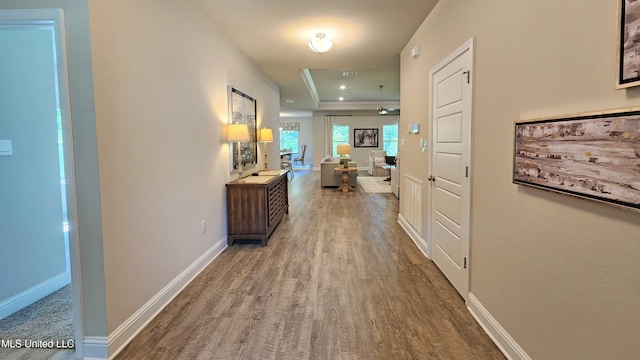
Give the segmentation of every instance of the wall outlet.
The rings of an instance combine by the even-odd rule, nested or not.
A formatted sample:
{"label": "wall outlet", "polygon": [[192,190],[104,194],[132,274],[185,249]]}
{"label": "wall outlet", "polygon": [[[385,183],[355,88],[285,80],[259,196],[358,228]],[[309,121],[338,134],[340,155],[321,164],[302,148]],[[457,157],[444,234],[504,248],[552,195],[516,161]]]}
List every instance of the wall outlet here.
{"label": "wall outlet", "polygon": [[201,233],[201,234],[205,234],[206,232],[206,220],[202,220],[200,225]]}

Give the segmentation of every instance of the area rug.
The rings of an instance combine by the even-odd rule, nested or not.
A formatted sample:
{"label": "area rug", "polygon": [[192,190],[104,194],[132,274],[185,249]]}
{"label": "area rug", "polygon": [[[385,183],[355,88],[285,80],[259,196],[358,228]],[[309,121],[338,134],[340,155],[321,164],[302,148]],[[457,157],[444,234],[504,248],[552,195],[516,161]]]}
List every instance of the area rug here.
{"label": "area rug", "polygon": [[49,295],[35,303],[11,315],[4,319],[0,320],[0,339],[7,340],[13,339],[32,340],[56,340],[65,341],[74,339],[73,320],[72,291],[71,285],[68,285]]}
{"label": "area rug", "polygon": [[362,176],[358,176],[357,181],[359,186],[367,193],[391,193],[391,187],[389,181],[384,181],[387,177],[378,177]]}

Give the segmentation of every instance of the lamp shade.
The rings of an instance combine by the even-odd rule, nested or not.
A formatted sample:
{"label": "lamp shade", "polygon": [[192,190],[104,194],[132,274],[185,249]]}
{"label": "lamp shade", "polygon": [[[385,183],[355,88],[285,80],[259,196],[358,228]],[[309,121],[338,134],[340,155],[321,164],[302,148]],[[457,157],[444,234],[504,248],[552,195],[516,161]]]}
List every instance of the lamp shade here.
{"label": "lamp shade", "polygon": [[273,140],[273,136],[272,129],[266,128],[261,128],[263,129],[259,129],[258,136],[258,141],[263,142],[272,142]]}
{"label": "lamp shade", "polygon": [[350,154],[351,148],[352,147],[348,144],[341,144],[337,146],[337,153],[340,155],[345,155]]}
{"label": "lamp shade", "polygon": [[250,141],[248,126],[247,124],[228,124],[227,140],[228,142],[243,141]]}
{"label": "lamp shade", "polygon": [[315,52],[319,54],[321,54],[330,50],[333,45],[333,42],[328,39],[326,39],[326,34],[322,33],[317,33],[316,38],[309,41],[309,47]]}

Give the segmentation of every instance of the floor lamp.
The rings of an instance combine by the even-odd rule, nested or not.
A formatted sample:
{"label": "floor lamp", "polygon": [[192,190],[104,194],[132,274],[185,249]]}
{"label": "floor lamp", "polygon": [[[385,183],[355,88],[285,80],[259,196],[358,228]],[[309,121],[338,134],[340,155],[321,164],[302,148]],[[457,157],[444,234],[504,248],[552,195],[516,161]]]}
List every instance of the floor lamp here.
{"label": "floor lamp", "polygon": [[259,130],[258,135],[258,141],[263,143],[264,145],[264,169],[268,171],[267,152],[267,143],[273,141],[273,136],[272,129],[267,128],[263,128]]}
{"label": "floor lamp", "polygon": [[238,171],[239,177],[242,177],[243,169],[242,163],[241,142],[250,140],[248,128],[248,124],[228,124],[227,141],[230,142],[238,142],[238,154],[237,158],[238,164]]}

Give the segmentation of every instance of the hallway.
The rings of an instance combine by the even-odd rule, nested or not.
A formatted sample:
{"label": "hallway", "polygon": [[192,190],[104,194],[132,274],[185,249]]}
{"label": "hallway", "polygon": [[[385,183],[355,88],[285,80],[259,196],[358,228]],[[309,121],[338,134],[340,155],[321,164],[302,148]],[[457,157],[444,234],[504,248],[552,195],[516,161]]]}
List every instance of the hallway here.
{"label": "hallway", "polygon": [[289,213],[274,232],[266,248],[258,243],[240,243],[228,248],[209,266],[117,356],[117,360],[136,359],[505,359],[501,353],[468,312],[462,299],[431,261],[427,260],[397,223],[398,200],[391,194],[366,194],[359,188],[354,193],[340,193],[332,189],[320,189],[320,172],[296,171],[296,176],[289,184]]}

